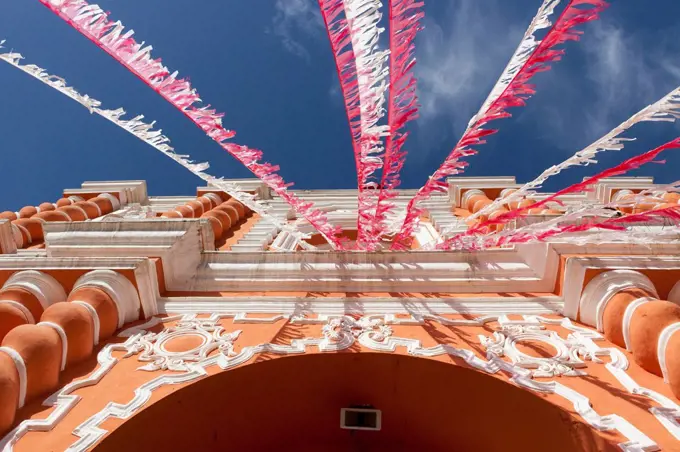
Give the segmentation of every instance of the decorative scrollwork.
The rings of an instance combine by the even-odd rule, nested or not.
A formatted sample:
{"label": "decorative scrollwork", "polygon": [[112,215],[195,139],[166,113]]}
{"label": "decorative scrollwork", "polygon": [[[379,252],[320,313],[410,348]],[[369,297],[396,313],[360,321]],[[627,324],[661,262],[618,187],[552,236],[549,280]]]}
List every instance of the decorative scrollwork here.
{"label": "decorative scrollwork", "polygon": [[[227,356],[235,356],[234,343],[242,332],[238,330],[227,334],[223,328],[215,319],[202,319],[192,318],[179,321],[175,326],[167,328],[159,333],[147,333],[143,335],[128,354],[139,354],[138,360],[149,363],[137,369],[147,371],[168,370],[178,372],[184,372],[193,369],[193,363],[198,363],[204,360],[215,350]],[[167,345],[172,342],[190,338],[198,338],[199,344],[185,349],[175,350],[168,350]]]}

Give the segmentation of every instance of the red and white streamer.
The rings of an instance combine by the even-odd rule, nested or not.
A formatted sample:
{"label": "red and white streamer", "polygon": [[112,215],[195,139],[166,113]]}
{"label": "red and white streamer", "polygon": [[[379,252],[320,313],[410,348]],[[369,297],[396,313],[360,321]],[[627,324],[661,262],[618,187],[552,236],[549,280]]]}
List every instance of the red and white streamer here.
{"label": "red and white streamer", "polygon": [[377,241],[375,230],[379,225],[375,223],[375,212],[377,204],[377,193],[378,183],[374,176],[375,172],[383,166],[382,156],[383,152],[382,139],[388,132],[388,125],[377,125],[385,113],[385,102],[388,89],[388,80],[389,69],[386,64],[389,56],[389,50],[379,50],[378,46],[380,34],[385,30],[377,26],[382,16],[380,10],[382,3],[378,0],[344,0],[345,13],[349,27],[356,65],[360,106],[361,137],[359,146],[358,189],[358,227],[357,248],[373,250]]}
{"label": "red and white streamer", "polygon": [[656,102],[642,109],[601,138],[557,165],[552,166],[544,171],[535,179],[525,184],[516,191],[500,197],[493,202],[476,213],[466,218],[466,220],[473,220],[482,216],[487,216],[504,205],[521,199],[534,190],[540,188],[547,179],[572,166],[586,166],[598,162],[593,158],[601,151],[617,151],[624,148],[625,142],[634,140],[634,138],[619,137],[621,134],[640,122],[655,121],[673,122],[680,117],[680,86]]}
{"label": "red and white streamer", "polygon": [[388,88],[387,77],[390,69],[386,66],[389,51],[381,51],[378,46],[380,34],[385,30],[377,25],[381,19],[380,9],[382,5],[379,0],[318,0],[332,47],[351,131],[357,171],[358,191],[357,247],[363,249],[373,249],[369,242],[376,227],[374,217],[377,195],[374,190],[379,185],[373,178],[376,170],[382,167],[382,137],[387,134],[387,126],[377,125],[385,113],[384,104]]}
{"label": "red and white streamer", "polygon": [[[605,170],[578,183],[574,184],[547,197],[528,207],[522,208],[502,214],[495,218],[487,220],[463,233],[446,240],[437,247],[441,249],[455,249],[466,248],[470,246],[471,237],[481,234],[487,234],[489,226],[504,224],[523,215],[527,210],[540,208],[551,202],[559,202],[560,197],[570,193],[578,193],[591,190],[594,185],[604,178],[622,175],[633,169],[636,169],[649,162],[662,163],[653,161],[659,154],[667,150],[680,148],[680,137],[679,137],[652,150],[628,159],[620,164]],[[521,231],[507,232],[510,237],[528,236]],[[567,232],[577,232],[569,228],[574,225],[569,225],[552,230],[563,230]],[[593,213],[582,209],[579,216],[592,215]],[[565,221],[565,216],[557,220]],[[570,215],[572,219],[577,217]],[[549,236],[555,235],[551,233]]]}
{"label": "red and white streamer", "polygon": [[137,43],[133,38],[134,31],[125,29],[120,21],[114,22],[108,19],[108,15],[97,5],[91,5],[83,0],[38,0],[74,28],[101,48],[188,117],[196,125],[273,190],[276,194],[293,207],[297,214],[303,217],[336,249],[342,249],[341,239],[337,235],[342,231],[329,223],[324,213],[314,208],[312,203],[304,201],[288,191],[289,186],[278,173],[279,166],[261,162],[262,151],[227,142],[236,134],[222,126],[223,114],[217,112],[208,105],[204,106],[197,92],[186,79],[180,79],[177,72],[172,73],[157,59],[151,58],[152,47]]}
{"label": "red and white streamer", "polygon": [[[14,52],[0,53],[0,59],[84,106],[92,113],[101,116],[139,139],[178,163],[208,184],[220,189],[281,229],[286,231],[293,235],[302,243],[307,236],[296,229],[291,225],[268,213],[269,207],[251,194],[240,189],[237,184],[213,176],[205,172],[210,166],[208,162],[195,162],[191,160],[189,155],[182,155],[175,153],[168,137],[164,135],[160,129],[154,130],[155,122],[148,123],[143,121],[144,115],[139,115],[129,119],[123,119],[126,113],[124,109],[120,108],[113,110],[101,109],[101,102],[68,86],[65,80],[58,76],[50,74],[40,67],[32,64],[23,65],[19,62],[24,58],[21,54]],[[1,49],[4,39],[0,44]]]}
{"label": "red and white streamer", "polygon": [[[435,192],[445,192],[448,188],[444,179],[462,172],[467,163],[459,160],[477,153],[473,147],[484,144],[487,136],[494,134],[496,130],[483,128],[487,123],[510,116],[508,108],[524,106],[526,102],[536,91],[529,82],[536,74],[550,69],[550,63],[560,60],[565,50],[555,48],[567,42],[578,40],[582,32],[573,29],[578,25],[595,20],[608,4],[602,0],[570,0],[568,4],[545,36],[526,57],[522,45],[513,58],[523,62],[518,70],[513,63],[507,70],[511,77],[510,82],[502,77],[500,81],[504,90],[498,95],[490,95],[490,102],[487,108],[473,117],[466,131],[442,164],[410,201],[407,207],[405,219],[393,244],[394,249],[404,248],[411,240],[421,212],[418,204],[427,199]],[[541,18],[532,22],[532,27],[546,28],[547,15],[554,7],[554,0],[545,0],[539,11]],[[533,35],[534,30],[527,34]]]}
{"label": "red and white streamer", "polygon": [[[548,231],[557,229],[566,224],[581,224],[585,221],[592,221],[597,218],[609,218],[622,215],[620,208],[632,208],[641,203],[655,202],[659,205],[667,203],[659,194],[659,192],[680,192],[679,182],[662,186],[658,186],[641,192],[633,196],[615,200],[603,205],[596,204],[591,206],[579,207],[574,211],[568,212],[561,216],[549,220],[531,224],[514,230],[505,230],[493,236],[502,242],[501,236],[509,237],[517,233],[525,237],[538,235]],[[559,237],[559,241],[565,241],[569,243],[581,245],[591,243],[610,243],[614,242],[623,243],[646,243],[673,240],[680,238],[677,227],[668,228],[664,223],[664,230],[656,231],[652,234],[648,231],[636,229],[617,230],[583,235],[568,235]]]}
{"label": "red and white streamer", "polygon": [[368,241],[374,247],[381,237],[391,233],[389,222],[394,215],[395,204],[391,201],[399,195],[396,190],[400,185],[400,172],[403,167],[407,153],[402,149],[409,135],[404,129],[407,123],[418,117],[417,81],[413,72],[415,64],[415,37],[422,28],[420,22],[424,16],[424,2],[415,0],[389,0],[390,70],[390,92],[388,106],[388,120],[389,134],[387,138],[379,194],[375,212],[373,236]]}
{"label": "red and white streamer", "polygon": [[[537,233],[526,233],[518,231],[515,234],[497,237],[493,237],[486,241],[480,249],[491,248],[519,243],[536,242],[542,242],[560,235],[584,232],[594,229],[601,229],[615,232],[615,235],[607,234],[599,235],[600,240],[609,240],[613,238],[621,241],[621,233],[628,234],[632,232],[627,228],[636,224],[654,225],[652,224],[666,225],[669,220],[676,226],[680,223],[680,205],[656,209],[641,213],[627,215],[620,217],[607,219],[603,221],[586,221],[580,224],[570,224],[560,226]],[[644,242],[657,241],[657,234],[638,234],[634,235],[639,239],[635,243],[640,243],[641,238]],[[578,238],[578,243],[603,243],[590,241],[586,238]],[[679,231],[674,230],[675,238]],[[644,240],[645,236],[649,240]]]}

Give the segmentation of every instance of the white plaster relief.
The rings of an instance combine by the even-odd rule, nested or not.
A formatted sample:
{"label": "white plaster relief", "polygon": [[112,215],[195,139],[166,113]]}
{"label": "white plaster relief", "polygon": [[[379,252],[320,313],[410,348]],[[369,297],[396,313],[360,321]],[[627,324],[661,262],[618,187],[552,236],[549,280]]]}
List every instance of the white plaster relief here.
{"label": "white plaster relief", "polygon": [[[211,352],[218,350],[229,357],[235,354],[233,350],[234,343],[240,334],[240,329],[227,334],[217,319],[202,319],[192,318],[180,320],[175,326],[165,328],[161,333],[145,333],[134,346],[134,353],[139,353],[138,360],[149,364],[139,367],[139,370],[149,371],[166,370],[178,372],[185,372],[192,369],[192,364],[206,359]],[[189,350],[179,352],[169,351],[166,347],[167,343],[176,339],[189,337],[198,337],[201,342],[198,346]]]}
{"label": "white plaster relief", "polygon": [[24,289],[33,294],[39,301],[43,309],[47,309],[52,304],[66,300],[66,295],[65,291],[59,282],[51,276],[45,273],[34,270],[25,270],[12,274],[5,284],[2,289],[15,288],[19,288]]}
{"label": "white plaster relief", "polygon": [[[160,376],[142,385],[135,392],[135,397],[126,404],[110,404],[103,410],[80,425],[73,433],[81,438],[67,450],[74,452],[86,450],[108,432],[99,427],[109,416],[127,420],[150,399],[153,390],[167,384],[181,384],[204,376],[206,367],[217,364],[225,370],[247,362],[258,353],[271,353],[287,355],[305,353],[308,346],[316,346],[320,352],[341,350],[350,346],[357,340],[367,348],[380,351],[395,351],[397,346],[405,346],[409,355],[430,357],[446,354],[460,357],[473,367],[486,373],[506,372],[512,382],[530,390],[560,395],[570,401],[578,413],[591,425],[600,430],[617,430],[629,440],[619,445],[623,451],[658,450],[655,443],[625,419],[617,415],[602,416],[593,410],[587,397],[557,382],[537,382],[532,379],[529,371],[495,357],[487,360],[477,357],[472,351],[443,345],[423,349],[418,340],[391,337],[391,331],[383,328],[389,319],[386,315],[382,320],[377,317],[356,320],[348,316],[329,318],[321,338],[293,339],[289,345],[267,343],[243,348],[236,356],[226,356],[222,354],[210,356],[185,373]],[[309,319],[298,317],[290,321],[298,323],[319,323],[322,319]]]}
{"label": "white plaster relief", "polygon": [[[531,371],[493,356],[486,360],[475,355],[472,351],[445,345],[424,348],[417,339],[393,337],[389,324],[418,325],[426,319],[438,321],[438,317],[450,324],[470,325],[487,323],[496,319],[505,324],[507,330],[520,331],[522,326],[544,323],[559,324],[574,331],[573,336],[580,335],[601,338],[598,333],[572,325],[568,319],[546,319],[535,316],[525,316],[524,320],[512,321],[505,316],[488,316],[477,319],[448,319],[435,315],[424,315],[403,319],[388,314],[367,316],[357,319],[350,316],[322,316],[315,318],[304,317],[304,313],[291,318],[291,323],[324,325],[321,338],[293,339],[289,346],[268,343],[242,348],[240,353],[214,354],[190,366],[186,372],[164,374],[140,386],[132,400],[125,404],[109,403],[104,409],[81,424],[74,432],[79,438],[67,451],[78,452],[87,450],[108,432],[99,426],[110,417],[128,419],[147,403],[155,389],[168,384],[181,384],[206,376],[205,368],[217,364],[225,370],[247,362],[259,353],[271,353],[287,355],[305,353],[308,346],[317,347],[320,352],[337,351],[349,347],[357,341],[365,347],[377,351],[394,352],[398,346],[403,346],[413,356],[432,357],[446,354],[463,358],[471,367],[486,373],[505,372],[512,382],[530,390],[560,395],[570,401],[576,410],[590,425],[600,430],[617,430],[629,440],[619,445],[624,451],[657,450],[656,444],[625,419],[617,415],[602,416],[593,410],[587,397],[555,381],[539,382],[532,379]],[[198,324],[214,325],[219,318],[234,317],[234,322],[275,322],[288,317],[284,315],[277,315],[266,319],[260,318],[248,319],[246,314],[235,315],[213,315],[207,319],[192,315],[150,319],[148,323],[123,331],[120,336],[131,336],[126,343],[128,355],[137,352],[138,343],[147,329],[158,324],[177,320]],[[612,358],[612,365],[627,367],[627,361],[622,353],[615,349],[609,350],[600,349],[591,340],[583,342],[584,353],[590,353],[590,358],[596,361],[598,356],[609,353]],[[40,421],[25,421],[19,428],[28,422],[43,426],[44,430],[50,430],[78,400],[67,399],[68,404],[60,405],[58,400],[54,413],[62,413],[59,419],[54,418],[48,427]],[[663,415],[653,411],[662,421],[672,419],[667,413]],[[11,445],[2,450],[8,452],[12,450]],[[68,386],[51,398],[67,390]]]}
{"label": "white plaster relief", "polygon": [[162,298],[158,301],[159,313],[179,314],[196,314],[205,313],[236,314],[240,312],[263,313],[275,313],[296,314],[302,305],[309,313],[324,315],[334,315],[351,314],[361,316],[371,314],[403,314],[418,315],[455,314],[500,315],[508,313],[525,314],[559,314],[562,308],[561,298],[556,296],[503,298],[493,297],[486,297],[481,295],[473,298],[453,298],[433,297],[429,298],[405,297],[396,299],[392,297],[366,297],[357,302],[357,298],[337,297],[325,297],[321,299],[311,299],[307,297],[185,297]]}
{"label": "white plaster relief", "polygon": [[[115,351],[124,351],[128,357],[131,349],[141,337],[141,332],[130,336],[123,344],[108,344],[97,354],[98,367],[88,377],[71,382],[50,396],[43,402],[43,406],[54,407],[46,419],[30,419],[22,421],[18,426],[3,437],[0,441],[0,451],[5,452],[12,452],[15,444],[27,433],[31,431],[47,432],[52,430],[71,410],[82,397],[72,393],[79,389],[97,384],[114,366],[119,360],[111,355]],[[165,319],[155,318],[139,327],[150,328],[164,320],[169,321],[179,319],[179,317]],[[26,369],[23,365],[23,382],[21,402],[22,407],[25,396]],[[21,358],[14,350],[10,349],[16,355],[22,364]],[[0,348],[0,350],[7,352],[6,348]]]}
{"label": "white plaster relief", "polygon": [[92,287],[100,289],[107,293],[115,303],[118,311],[118,328],[122,327],[124,323],[132,322],[140,318],[141,303],[138,292],[134,286],[129,280],[119,273],[111,270],[94,270],[80,277],[76,282],[73,291],[83,287]]}
{"label": "white plaster relief", "polygon": [[597,327],[598,331],[603,332],[602,318],[606,305],[611,298],[617,293],[623,290],[630,289],[642,289],[657,297],[656,290],[653,283],[646,276],[639,272],[631,270],[612,270],[598,275],[590,281],[583,291],[580,300],[580,318],[583,323]]}
{"label": "white plaster relief", "polygon": [[[625,354],[615,347],[601,348],[593,341],[605,339],[598,332],[585,328],[575,326],[569,319],[548,319],[540,317],[535,317],[540,321],[547,324],[557,324],[574,332],[569,336],[576,342],[580,343],[584,350],[588,352],[593,362],[603,362],[597,357],[602,356],[609,356],[610,362],[606,363],[605,367],[621,384],[631,394],[641,395],[648,398],[659,406],[650,407],[649,410],[662,425],[676,438],[680,441],[680,406],[664,395],[645,387],[640,386],[626,371],[629,366],[629,362]],[[656,449],[642,449],[646,450],[658,450]]]}
{"label": "white plaster relief", "polygon": [[[560,376],[583,376],[587,373],[578,369],[587,365],[580,357],[581,349],[579,345],[563,339],[555,331],[546,331],[539,329],[542,327],[529,327],[520,329],[508,330],[504,329],[500,332],[494,332],[492,338],[480,335],[480,341],[487,351],[487,356],[492,355],[499,357],[507,356],[516,365],[523,368],[532,369],[531,373],[532,377],[541,377],[548,378]],[[531,356],[520,351],[517,347],[517,342],[540,342],[545,343],[555,348],[556,354],[550,358]]]}

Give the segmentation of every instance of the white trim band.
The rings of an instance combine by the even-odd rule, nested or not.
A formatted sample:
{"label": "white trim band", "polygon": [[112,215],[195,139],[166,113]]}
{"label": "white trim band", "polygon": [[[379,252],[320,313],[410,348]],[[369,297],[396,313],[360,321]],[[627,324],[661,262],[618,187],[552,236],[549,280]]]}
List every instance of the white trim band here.
{"label": "white trim band", "polygon": [[628,351],[632,351],[632,348],[630,336],[630,324],[635,311],[637,308],[650,301],[654,301],[656,299],[649,297],[643,297],[635,300],[626,307],[622,321],[622,328],[625,346]]}
{"label": "white trim band", "polygon": [[57,332],[61,339],[62,347],[62,352],[60,368],[61,372],[65,369],[67,360],[68,346],[68,340],[65,332],[63,328],[59,325],[53,322],[48,321],[44,321],[37,324],[37,326],[47,326],[53,328]]}
{"label": "white trim band", "polygon": [[668,371],[666,363],[666,351],[669,342],[673,334],[680,331],[680,322],[677,322],[670,325],[663,329],[658,339],[657,352],[658,359],[663,376],[664,382],[669,383],[668,376]]}
{"label": "white trim band", "polygon": [[27,369],[24,361],[20,354],[11,347],[3,346],[0,347],[0,351],[6,353],[14,361],[17,372],[19,376],[19,397],[17,407],[17,409],[23,408],[25,403],[27,387]]}
{"label": "white trim band", "polygon": [[78,300],[76,300],[69,302],[78,305],[85,307],[88,311],[92,319],[93,323],[93,343],[95,346],[99,344],[100,324],[100,320],[96,311],[93,306],[86,302]]}

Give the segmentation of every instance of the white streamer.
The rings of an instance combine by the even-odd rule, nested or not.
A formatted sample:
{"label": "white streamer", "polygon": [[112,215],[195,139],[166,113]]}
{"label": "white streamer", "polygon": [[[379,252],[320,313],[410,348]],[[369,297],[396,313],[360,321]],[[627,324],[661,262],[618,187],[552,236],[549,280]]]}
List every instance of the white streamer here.
{"label": "white streamer", "polygon": [[559,164],[552,166],[544,171],[535,179],[525,184],[516,191],[498,198],[494,202],[467,218],[473,220],[483,215],[487,215],[496,210],[504,204],[522,199],[533,190],[540,187],[549,178],[572,166],[585,166],[597,162],[594,158],[597,153],[612,150],[616,151],[623,150],[625,141],[634,141],[635,138],[618,137],[633,126],[640,122],[651,121],[658,121],[673,122],[680,117],[680,86],[655,103],[646,107],[635,114],[601,138]]}
{"label": "white streamer", "polygon": [[[0,59],[49,86],[84,106],[92,113],[96,114],[106,119],[130,133],[172,159],[209,184],[215,186],[274,224],[279,228],[288,232],[298,239],[302,246],[309,245],[302,239],[310,237],[297,230],[291,225],[268,213],[269,206],[256,199],[254,195],[243,191],[235,184],[209,174],[205,172],[210,166],[207,162],[193,162],[188,155],[182,155],[175,153],[173,148],[169,145],[170,141],[160,130],[152,130],[156,122],[147,123],[143,122],[144,115],[139,115],[131,119],[121,119],[126,113],[124,109],[109,110],[101,109],[101,102],[77,91],[72,87],[68,86],[63,78],[47,73],[44,69],[32,64],[25,65],[19,64],[23,57],[20,53],[10,52],[0,55]],[[5,41],[1,40],[0,49]]]}
{"label": "white streamer", "polygon": [[372,220],[377,206],[377,196],[371,188],[377,188],[377,183],[369,180],[376,170],[383,167],[382,155],[384,150],[381,139],[389,133],[389,125],[378,125],[379,120],[384,117],[386,97],[389,87],[388,78],[390,69],[386,64],[389,58],[389,50],[378,51],[379,37],[385,29],[377,26],[382,16],[380,10],[382,3],[378,0],[344,0],[344,8],[349,28],[356,67],[358,90],[360,101],[360,120],[361,138],[359,142],[360,151],[358,173],[359,188],[358,219],[360,235],[357,242],[358,246],[367,245],[372,249],[377,239],[374,235]]}
{"label": "white streamer", "polygon": [[559,4],[561,0],[544,0],[537,13],[525,33],[519,45],[487,98],[482,105],[478,113],[471,118],[469,127],[488,110],[492,103],[501,96],[528,60],[540,43],[536,39],[534,35],[538,30],[550,28],[552,24],[549,18]]}

